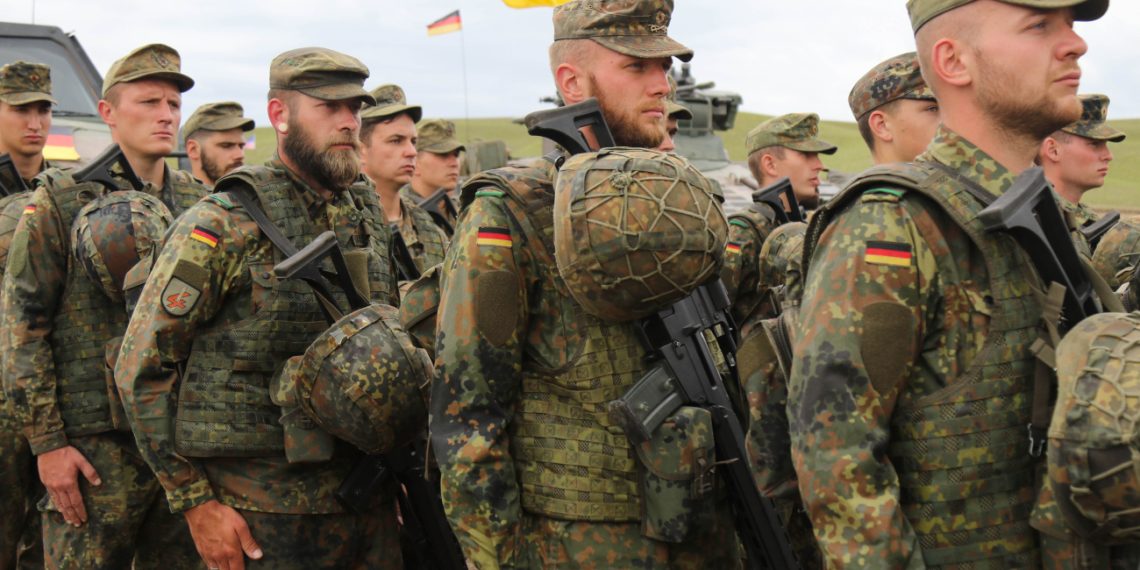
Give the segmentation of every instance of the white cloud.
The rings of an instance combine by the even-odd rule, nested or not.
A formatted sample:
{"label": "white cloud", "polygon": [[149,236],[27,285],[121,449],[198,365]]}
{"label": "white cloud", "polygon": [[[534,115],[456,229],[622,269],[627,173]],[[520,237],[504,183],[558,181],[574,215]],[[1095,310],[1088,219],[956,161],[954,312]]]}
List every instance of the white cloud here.
{"label": "white cloud", "polygon": [[[156,40],[174,46],[183,55],[184,69],[198,84],[185,98],[187,113],[204,102],[228,99],[239,101],[263,125],[269,61],[281,51],[316,44],[359,56],[373,71],[367,87],[390,82],[402,84],[412,102],[422,105],[427,116],[463,117],[464,111],[462,46],[466,46],[467,104],[472,117],[520,116],[541,106],[537,98],[553,93],[545,56],[551,34],[550,9],[513,10],[497,0],[364,1],[360,0],[201,0],[193,2],[156,2],[145,0],[38,0],[35,5],[36,21],[74,32],[101,71],[132,48]],[[716,81],[718,88],[742,93],[744,110],[768,113],[814,111],[829,119],[850,120],[846,99],[851,85],[873,64],[914,47],[903,0],[853,2],[849,0],[678,0],[670,34],[696,50],[692,71],[699,81]],[[1091,49],[1082,62],[1085,71],[1082,92],[1104,92],[1113,98],[1113,117],[1140,117],[1140,52],[1134,49],[1140,3],[1116,0],[1105,19],[1077,25]],[[464,32],[428,38],[425,25],[457,8],[461,10]],[[15,21],[30,21],[32,0],[0,0],[0,13]]]}

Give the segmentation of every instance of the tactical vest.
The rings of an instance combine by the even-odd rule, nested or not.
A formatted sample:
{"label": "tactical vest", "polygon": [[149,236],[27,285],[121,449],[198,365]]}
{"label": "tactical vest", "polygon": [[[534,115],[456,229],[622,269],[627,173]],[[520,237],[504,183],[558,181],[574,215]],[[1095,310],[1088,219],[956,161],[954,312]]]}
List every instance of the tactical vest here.
{"label": "tactical vest", "polygon": [[443,262],[446,253],[447,245],[444,240],[444,234],[435,223],[430,214],[417,206],[413,200],[401,196],[401,204],[404,210],[404,214],[411,217],[411,221],[416,233],[415,239],[419,246],[417,247],[404,236],[418,270],[421,274],[430,268]]}
{"label": "tactical vest", "polygon": [[[71,229],[81,207],[107,192],[104,186],[95,182],[77,182],[69,172],[53,169],[42,174],[46,189],[65,228],[63,245],[67,255],[67,269],[64,287],[54,319],[50,340],[58,389],[58,403],[66,434],[70,437],[100,433],[116,429],[112,416],[110,394],[105,367],[107,343],[123,335],[129,322],[125,307],[110,300],[76,263],[71,253]],[[184,173],[167,169],[169,181],[158,195],[176,217],[206,194],[205,189]],[[122,189],[130,189],[123,181]]]}
{"label": "tactical vest", "polygon": [[1021,249],[1009,235],[986,233],[977,216],[984,206],[950,175],[936,166],[919,163],[901,171],[875,168],[863,173],[815,216],[805,244],[804,267],[808,267],[813,249],[829,220],[866,190],[887,186],[915,192],[936,204],[961,227],[984,256],[989,282],[991,318],[984,345],[963,375],[941,390],[911,402],[900,402],[893,415],[888,455],[899,477],[902,509],[915,530],[927,567],[984,568],[1032,567],[1038,564],[1037,536],[1028,523],[1035,498],[1035,473],[1041,462],[1029,455],[1026,427],[1030,422],[1035,360],[1029,346],[1038,338],[1042,311],[1033,291],[1039,280]]}
{"label": "tactical vest", "polygon": [[[757,283],[750,283],[745,275],[737,275],[732,272],[741,273],[741,266],[746,264],[756,268],[759,260],[727,259],[721,274],[733,303],[732,313],[738,324],[743,325],[752,318],[765,299],[765,295],[761,294],[760,288],[763,284],[758,281],[760,276],[756,272]],[[728,216],[729,225],[742,228],[750,234],[751,239],[755,244],[755,250],[758,254],[765,241],[778,224],[775,213],[768,204],[752,202],[747,209]],[[738,276],[742,281],[737,282]]]}
{"label": "tactical vest", "polygon": [[[518,399],[517,414],[510,427],[511,451],[522,492],[522,507],[529,512],[558,519],[621,522],[641,519],[641,493],[638,483],[638,464],[624,431],[609,419],[605,404],[622,396],[643,374],[642,350],[631,324],[602,322],[586,314],[571,298],[554,262],[553,216],[555,167],[547,161],[535,167],[481,173],[465,184],[463,200],[467,205],[477,190],[490,186],[507,192],[505,202],[516,224],[522,228],[537,270],[546,272],[542,283],[553,284],[555,291],[543,290],[539,308],[532,303],[531,310],[564,315],[558,320],[536,319],[527,338],[522,389]],[[541,330],[549,326],[559,330]]]}
{"label": "tactical vest", "polygon": [[[271,383],[288,358],[303,354],[311,342],[329,326],[309,286],[298,279],[277,279],[272,268],[285,257],[274,247],[263,248],[247,247],[244,261],[252,284],[224,305],[211,321],[220,324],[200,330],[194,339],[182,381],[175,423],[175,451],[190,457],[250,457],[283,455],[285,447],[280,408],[270,400]],[[291,195],[293,183],[282,171],[267,167],[245,167],[220,180],[216,192],[224,194],[239,184],[253,190],[266,216],[299,249],[321,233],[306,212],[305,205]],[[357,209],[346,214],[353,228],[336,227],[338,241],[345,251],[369,249],[368,270],[372,299],[387,303],[392,292],[387,254],[387,236],[376,195],[368,185],[356,184],[348,192]],[[349,307],[342,291],[334,287],[334,296],[341,307]],[[227,201],[231,210],[237,202],[231,197]]]}
{"label": "tactical vest", "polygon": [[[3,277],[7,261],[8,254],[15,228],[21,216],[23,209],[32,196],[31,192],[23,192],[0,198],[0,280]],[[12,415],[7,403],[5,391],[0,388],[0,429],[14,429],[10,424]],[[2,360],[0,361],[0,371],[5,370]],[[0,352],[0,359],[4,358],[4,354]]]}

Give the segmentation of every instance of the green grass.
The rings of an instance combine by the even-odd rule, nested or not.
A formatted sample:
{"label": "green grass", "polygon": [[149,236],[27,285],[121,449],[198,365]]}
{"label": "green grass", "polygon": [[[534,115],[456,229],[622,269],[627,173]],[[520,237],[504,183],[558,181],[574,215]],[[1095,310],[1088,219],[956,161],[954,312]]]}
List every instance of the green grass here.
{"label": "green grass", "polygon": [[[1129,138],[1121,143],[1109,143],[1115,155],[1105,186],[1089,194],[1087,199],[1091,205],[1108,208],[1140,210],[1140,119],[1111,121],[1112,125],[1128,134]],[[836,145],[840,148],[837,153],[824,159],[829,168],[846,173],[857,172],[871,165],[871,157],[854,124],[849,122],[825,121],[821,125],[820,137]],[[524,127],[506,118],[482,118],[469,121],[470,139],[503,139],[514,157],[537,156],[541,151],[541,140],[527,135]],[[744,141],[747,131],[769,116],[741,112],[737,117],[734,129],[726,133],[721,133],[731,158],[738,161],[745,160]],[[247,163],[258,164],[265,161],[273,154],[275,138],[270,128],[259,128],[254,131],[257,138],[257,148],[248,152]],[[469,126],[461,119],[456,121],[459,135],[462,139]]]}

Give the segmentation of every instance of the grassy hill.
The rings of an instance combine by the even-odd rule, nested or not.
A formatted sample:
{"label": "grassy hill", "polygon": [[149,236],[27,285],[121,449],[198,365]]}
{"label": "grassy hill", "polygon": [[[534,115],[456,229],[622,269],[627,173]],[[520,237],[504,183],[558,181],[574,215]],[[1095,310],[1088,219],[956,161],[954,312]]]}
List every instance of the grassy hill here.
{"label": "grassy hill", "polygon": [[[1091,193],[1087,199],[1094,206],[1140,210],[1140,119],[1110,121],[1115,127],[1130,135],[1124,142],[1109,145],[1115,155],[1105,187]],[[870,166],[871,158],[853,122],[824,121],[821,125],[821,138],[839,146],[839,150],[835,155],[825,158],[825,164],[830,168],[847,173],[853,173]],[[541,144],[539,139],[527,135],[523,126],[505,118],[470,119],[468,126],[461,120],[456,122],[461,138],[469,127],[471,139],[501,139],[507,142],[513,156],[534,156],[540,153]],[[722,134],[731,158],[738,161],[745,160],[744,141],[747,130],[769,117],[750,113],[739,113],[734,130]],[[248,153],[248,162],[256,164],[265,161],[272,154],[275,143],[274,136],[270,128],[258,128],[255,132],[258,147]]]}

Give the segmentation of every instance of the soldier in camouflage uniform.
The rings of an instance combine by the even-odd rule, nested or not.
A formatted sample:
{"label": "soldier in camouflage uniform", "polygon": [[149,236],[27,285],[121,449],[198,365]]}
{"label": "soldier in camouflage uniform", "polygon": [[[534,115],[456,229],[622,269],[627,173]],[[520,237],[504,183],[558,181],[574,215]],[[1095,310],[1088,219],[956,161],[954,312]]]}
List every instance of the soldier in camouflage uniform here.
{"label": "soldier in camouflage uniform", "polygon": [[1103,95],[1089,94],[1080,96],[1083,110],[1081,118],[1046,137],[1041,146],[1037,159],[1059,197],[1081,252],[1091,257],[1092,253],[1090,245],[1078,229],[1098,221],[1099,217],[1093,210],[1080,201],[1087,192],[1103,186],[1113,154],[1108,147],[1109,142],[1118,143],[1126,138],[1126,134],[1106,124],[1109,98]]}
{"label": "soldier in camouflage uniform", "polygon": [[196,109],[186,122],[182,132],[187,155],[191,163],[194,176],[208,186],[212,188],[220,177],[244,164],[245,144],[244,133],[255,129],[255,120],[243,116],[243,107],[237,102],[217,102],[203,105]]}
{"label": "soldier in camouflage uniform", "polygon": [[[646,454],[649,468],[694,472],[692,457],[681,458],[680,465],[657,465],[654,447],[632,448],[626,436],[607,415],[605,403],[620,396],[647,371],[632,323],[607,323],[589,315],[571,297],[554,263],[553,220],[555,167],[551,159],[530,168],[514,167],[484,172],[463,185],[464,212],[443,266],[437,359],[439,371],[431,396],[431,441],[441,469],[443,500],[452,526],[470,563],[479,569],[563,567],[602,568],[732,568],[740,557],[731,516],[722,508],[683,539],[665,538],[642,518],[646,490],[639,483],[639,455]],[[674,56],[687,61],[693,52],[667,36],[673,0],[579,1],[563,4],[553,12],[555,40],[550,52],[556,85],[569,105],[597,96],[618,145],[655,149],[665,135],[666,72]],[[669,503],[678,523],[712,499]],[[666,420],[667,429],[685,431],[692,423]],[[675,433],[679,442],[699,434]]]}
{"label": "soldier in camouflage uniform", "polygon": [[[748,133],[746,140],[749,166],[762,191],[785,177],[789,178],[795,195],[801,206],[814,207],[818,202],[819,174],[823,167],[818,154],[833,154],[837,147],[818,138],[818,115],[799,113],[781,116],[763,122]],[[760,251],[766,238],[781,220],[770,204],[754,202],[749,208],[730,217],[730,232],[725,261],[721,276],[733,301],[733,317],[740,326],[743,335],[747,335],[759,321],[776,316],[778,310],[765,301],[769,285],[759,281]]]}
{"label": "soldier in camouflage uniform", "polygon": [[[371,93],[377,104],[364,109],[361,114],[362,170],[374,184],[381,204],[394,235],[399,235],[411,259],[394,259],[402,283],[409,283],[420,274],[443,261],[448,241],[447,235],[417,203],[412,197],[399,190],[410,182],[416,169],[417,151],[417,124],[422,114],[421,107],[407,104],[403,90],[399,86],[390,84],[377,87]],[[402,267],[410,261],[414,267]]]}
{"label": "soldier in camouflage uniform", "polygon": [[[34,457],[15,420],[4,394],[0,389],[0,513],[5,513],[0,519],[0,570],[43,567],[42,536],[36,502],[43,492],[35,466]],[[31,189],[34,176],[49,167],[42,153],[50,127],[52,106],[50,68],[46,65],[19,61],[0,67],[0,154],[9,154],[26,185]],[[18,192],[0,199],[0,278],[4,271],[12,236],[23,209],[30,198],[30,192]]]}
{"label": "soldier in camouflage uniform", "polygon": [[[4,387],[13,404],[17,423],[31,446],[47,496],[40,502],[46,559],[48,567],[121,568],[158,568],[192,567],[196,557],[184,522],[172,516],[161,490],[136,449],[104,361],[115,353],[129,316],[122,302],[114,302],[73,262],[72,228],[82,205],[112,191],[100,183],[76,181],[70,173],[51,168],[36,179],[37,187],[23,212],[12,239],[2,291]],[[207,193],[188,173],[168,169],[163,158],[174,150],[180,115],[181,93],[193,86],[193,80],[181,73],[178,52],[165,45],[152,44],[138,48],[114,63],[105,78],[99,111],[133,170],[144,183],[143,191],[160,199],[176,216]],[[131,188],[116,166],[113,172],[120,189]]]}
{"label": "soldier in camouflage uniform", "polygon": [[925,148],[933,137],[939,122],[939,108],[933,93],[923,79],[916,53],[910,52],[890,58],[874,67],[855,84],[849,95],[849,105],[860,133],[870,150],[875,164],[913,161]]}
{"label": "soldier in camouflage uniform", "polygon": [[460,154],[466,147],[455,137],[455,123],[442,119],[428,119],[418,124],[416,147],[417,151],[416,168],[410,183],[401,190],[401,195],[411,198],[418,203],[435,194],[441,189],[447,188],[453,207],[450,211],[441,204],[436,209],[444,215],[445,225],[453,229],[458,219],[449,212],[458,210],[455,206],[457,196],[452,196],[451,192],[458,184],[460,169]]}
{"label": "soldier in camouflage uniform", "polygon": [[1031,454],[1026,434],[1033,409],[1035,359],[1030,347],[1041,335],[1040,281],[1025,254],[1008,235],[985,233],[976,213],[1009,188],[1017,172],[1030,166],[1043,137],[1079,117],[1077,61],[1088,48],[1072,28],[1072,20],[1095,20],[1108,9],[1105,0],[978,2],[971,0],[909,0],[908,7],[924,74],[940,103],[943,121],[933,141],[915,163],[876,167],[864,173],[814,216],[804,249],[808,266],[789,386],[788,413],[796,472],[815,533],[830,567],[879,567],[1028,568],[1065,558],[1064,545],[1040,545],[1030,521],[1043,457]]}
{"label": "soldier in camouflage uniform", "polygon": [[1121,220],[1102,237],[1092,257],[1091,264],[1094,270],[1105,280],[1107,285],[1117,292],[1126,310],[1133,311],[1140,309],[1139,291],[1130,284],[1140,263],[1140,220],[1133,216]]}
{"label": "soldier in camouflage uniform", "polygon": [[670,88],[670,92],[666,99],[666,132],[667,136],[662,142],[658,149],[665,152],[671,152],[675,150],[674,138],[679,129],[679,120],[692,120],[693,114],[689,108],[676,102],[676,95],[677,87],[676,82],[671,73],[668,77]]}
{"label": "soldier in camouflage uniform", "polygon": [[[304,48],[279,54],[270,66],[268,116],[278,135],[277,156],[264,166],[245,166],[222,178],[213,194],[190,209],[173,228],[143,290],[118,361],[116,379],[140,449],[165,491],[173,511],[185,516],[202,559],[211,568],[271,567],[276,568],[401,568],[393,494],[387,491],[372,504],[354,505],[362,514],[348,513],[333,495],[362,455],[356,448],[333,438],[300,413],[291,376],[280,372],[287,359],[300,355],[328,325],[311,290],[301,281],[278,279],[272,270],[285,256],[272,234],[300,249],[324,231],[334,231],[346,256],[359,260],[360,288],[374,302],[396,304],[396,290],[388,259],[388,237],[374,189],[359,175],[358,142],[361,103],[375,101],[362,86],[369,70],[355,58],[324,48]],[[336,294],[340,307],[348,307],[341,293]]]}

